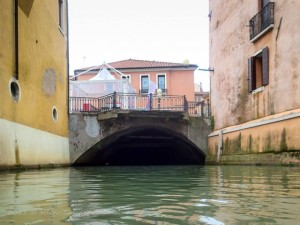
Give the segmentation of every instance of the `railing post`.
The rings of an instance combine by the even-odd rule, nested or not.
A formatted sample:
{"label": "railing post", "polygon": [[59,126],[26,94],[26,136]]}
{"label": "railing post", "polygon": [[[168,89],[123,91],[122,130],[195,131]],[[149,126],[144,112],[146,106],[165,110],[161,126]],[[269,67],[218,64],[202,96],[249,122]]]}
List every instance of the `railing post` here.
{"label": "railing post", "polygon": [[116,109],[117,107],[117,95],[116,91],[114,91],[113,96],[113,109]]}
{"label": "railing post", "polygon": [[151,94],[150,92],[149,97],[150,97],[149,102],[149,110],[152,110],[153,96],[152,92]]}
{"label": "railing post", "polygon": [[188,112],[188,102],[185,95],[183,96],[184,100],[183,107],[184,108],[184,112]]}

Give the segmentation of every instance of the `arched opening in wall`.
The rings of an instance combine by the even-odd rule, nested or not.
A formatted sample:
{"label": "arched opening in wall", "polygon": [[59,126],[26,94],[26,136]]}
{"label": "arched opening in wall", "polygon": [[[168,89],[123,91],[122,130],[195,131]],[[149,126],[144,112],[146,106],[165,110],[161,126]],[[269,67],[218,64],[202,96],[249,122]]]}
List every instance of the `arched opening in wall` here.
{"label": "arched opening in wall", "polygon": [[151,128],[142,128],[125,132],[121,134],[114,135],[114,137],[109,137],[100,144],[96,145],[77,159],[74,165],[104,165],[108,166],[123,165],[202,165],[205,161],[205,157],[204,153],[186,138],[182,135],[177,134],[177,133],[155,128]]}

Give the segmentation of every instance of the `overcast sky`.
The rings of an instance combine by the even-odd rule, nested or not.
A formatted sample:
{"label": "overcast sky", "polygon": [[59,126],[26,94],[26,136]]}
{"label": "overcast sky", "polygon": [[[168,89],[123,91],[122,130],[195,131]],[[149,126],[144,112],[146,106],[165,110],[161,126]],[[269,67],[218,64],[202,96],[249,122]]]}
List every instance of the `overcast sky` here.
{"label": "overcast sky", "polygon": [[[187,59],[193,64],[197,64],[201,68],[209,68],[209,46],[208,37],[209,29],[208,25],[209,21],[208,16],[208,0],[95,0],[69,0],[69,21],[70,43],[70,74],[74,74],[74,70],[79,68],[99,65],[105,62],[111,62],[128,59],[152,60],[170,62],[182,62]],[[205,72],[195,71],[195,82],[199,83],[202,82],[205,90],[209,90],[209,73]]]}

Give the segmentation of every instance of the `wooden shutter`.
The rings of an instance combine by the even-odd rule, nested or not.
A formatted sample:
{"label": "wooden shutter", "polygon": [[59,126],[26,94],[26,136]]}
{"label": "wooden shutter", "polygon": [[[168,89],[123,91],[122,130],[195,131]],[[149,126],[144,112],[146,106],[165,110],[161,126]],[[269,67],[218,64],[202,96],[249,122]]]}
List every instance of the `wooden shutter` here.
{"label": "wooden shutter", "polygon": [[255,88],[255,72],[254,61],[254,57],[250,57],[248,60],[248,89],[249,93],[253,91]]}
{"label": "wooden shutter", "polygon": [[270,1],[271,0],[262,0],[262,8],[266,6]]}
{"label": "wooden shutter", "polygon": [[269,54],[268,47],[267,47],[263,49],[262,50],[262,85],[264,86],[269,84]]}

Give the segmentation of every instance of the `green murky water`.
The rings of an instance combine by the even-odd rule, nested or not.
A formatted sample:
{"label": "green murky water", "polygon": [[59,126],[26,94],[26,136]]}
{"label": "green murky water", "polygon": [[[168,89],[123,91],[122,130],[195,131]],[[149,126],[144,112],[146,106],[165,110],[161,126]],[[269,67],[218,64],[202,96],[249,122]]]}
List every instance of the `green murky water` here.
{"label": "green murky water", "polygon": [[116,224],[196,224],[219,225],[228,224],[237,225],[272,224],[291,225],[300,224],[300,169],[287,167],[209,166],[161,166],[141,167],[106,167],[70,168],[16,172],[0,172],[0,224],[86,224],[93,225]]}

